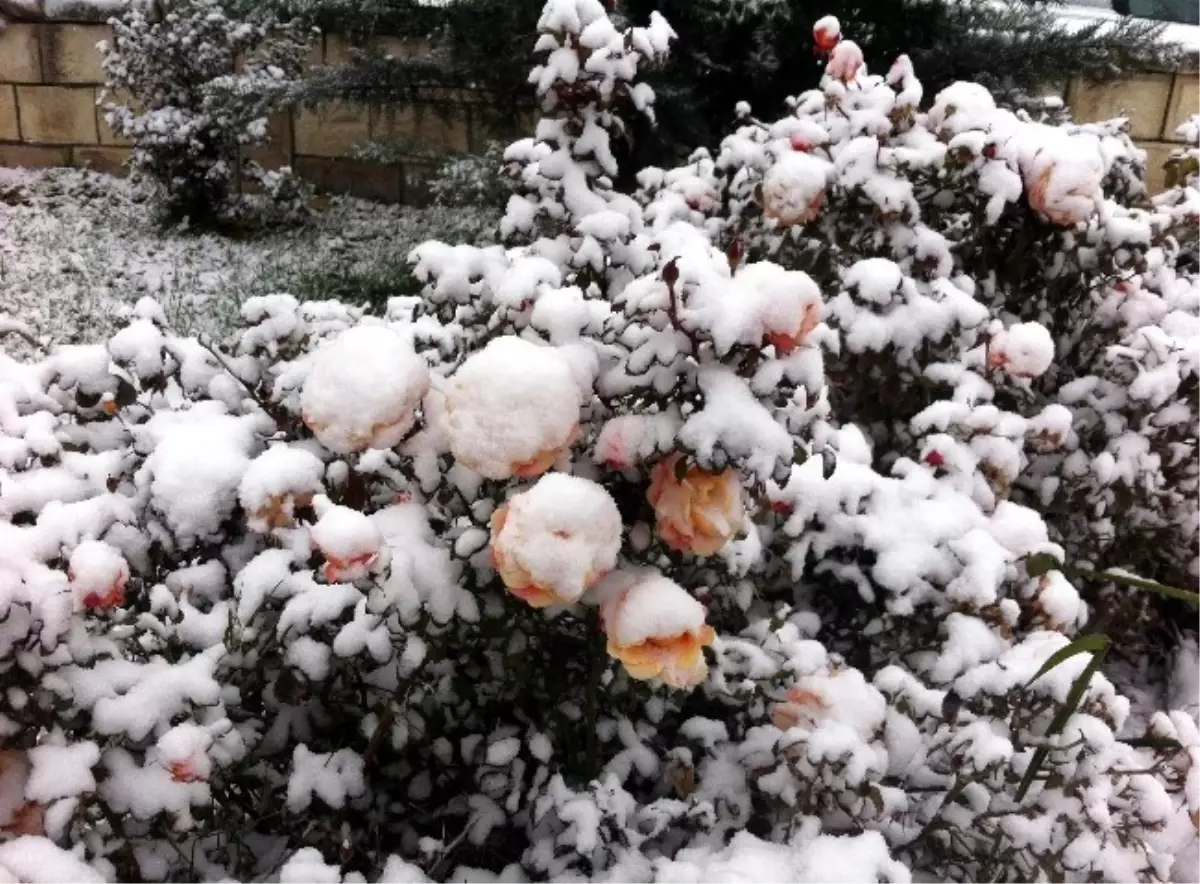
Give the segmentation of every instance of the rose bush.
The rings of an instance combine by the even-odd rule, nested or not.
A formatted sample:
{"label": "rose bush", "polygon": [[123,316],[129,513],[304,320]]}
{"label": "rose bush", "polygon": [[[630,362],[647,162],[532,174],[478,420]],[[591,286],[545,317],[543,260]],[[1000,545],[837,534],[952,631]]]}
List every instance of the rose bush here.
{"label": "rose bush", "polygon": [[542,15],[533,73],[544,118],[504,155],[517,186],[502,223],[505,245],[422,244],[411,255],[422,296],[393,298],[382,312],[276,295],[246,302],[241,333],[219,346],[173,333],[153,300],[138,302],[121,333],[102,343],[56,347],[31,363],[0,356],[0,711],[0,870],[20,879],[211,880],[840,880],[1163,880],[1188,863],[1200,801],[1196,712],[1136,697],[1110,631],[1146,639],[1193,596],[1158,582],[1195,573],[1195,390],[1200,326],[1194,239],[1200,195],[1193,176],[1151,201],[1140,187],[1141,156],[1119,125],[1050,124],[998,108],[982,88],[960,83],[923,103],[917,74],[903,58],[882,78],[863,69],[836,21],[818,22],[816,49],[831,56],[828,77],[769,124],[742,107],[734,133],[676,170],[642,169],[636,195],[614,189],[621,107],[652,115],[653,95],[637,75],[666,54],[674,34],[663,19],[620,31],[597,0],[550,0]]}

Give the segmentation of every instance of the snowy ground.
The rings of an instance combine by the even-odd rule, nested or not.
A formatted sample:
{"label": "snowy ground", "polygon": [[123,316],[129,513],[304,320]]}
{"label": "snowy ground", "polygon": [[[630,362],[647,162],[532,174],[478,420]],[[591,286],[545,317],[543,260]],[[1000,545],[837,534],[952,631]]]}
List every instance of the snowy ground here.
{"label": "snowy ground", "polygon": [[[93,341],[114,330],[123,308],[147,293],[158,299],[178,332],[219,335],[230,327],[241,302],[252,295],[285,291],[301,297],[338,297],[344,300],[379,301],[410,282],[405,258],[411,247],[430,238],[469,239],[486,223],[482,217],[465,217],[462,209],[415,209],[337,197],[303,226],[240,239],[158,229],[151,219],[151,208],[125,181],[85,171],[63,169],[36,171],[0,169],[0,328],[17,321],[27,327],[40,344]],[[10,352],[27,346],[10,334],[0,344]]]}

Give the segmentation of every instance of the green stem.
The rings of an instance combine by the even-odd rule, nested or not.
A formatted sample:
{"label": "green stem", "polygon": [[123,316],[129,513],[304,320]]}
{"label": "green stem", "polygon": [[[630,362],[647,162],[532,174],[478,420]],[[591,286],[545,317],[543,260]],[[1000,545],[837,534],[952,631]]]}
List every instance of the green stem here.
{"label": "green stem", "polygon": [[603,636],[600,628],[598,608],[593,608],[588,615],[587,639],[589,663],[589,669],[585,703],[585,748],[586,755],[585,768],[589,782],[599,774],[598,763],[597,728],[598,700],[601,674],[603,670],[605,653],[603,645]]}

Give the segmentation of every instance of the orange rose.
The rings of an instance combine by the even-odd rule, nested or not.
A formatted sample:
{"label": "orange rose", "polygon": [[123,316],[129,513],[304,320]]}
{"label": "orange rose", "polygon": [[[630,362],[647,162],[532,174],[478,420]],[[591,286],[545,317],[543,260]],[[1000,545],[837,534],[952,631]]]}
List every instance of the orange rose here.
{"label": "orange rose", "polygon": [[781,730],[787,730],[802,724],[806,727],[812,728],[828,705],[819,693],[799,687],[792,687],[788,692],[787,701],[777,705],[772,713],[772,723]]}
{"label": "orange rose", "polygon": [[353,582],[365,578],[379,559],[383,546],[382,535],[374,522],[368,516],[344,506],[330,506],[311,529],[311,546],[324,556],[323,575],[327,583]]}
{"label": "orange rose", "polygon": [[655,511],[657,533],[665,544],[676,551],[692,553],[698,556],[709,556],[722,549],[736,533],[744,517],[741,489],[736,471],[731,469],[716,475],[691,465],[682,479],[676,477],[676,468],[681,455],[675,454],[659,462],[652,471],[648,499]]}
{"label": "orange rose", "polygon": [[679,585],[658,573],[634,578],[633,583],[602,606],[602,623],[608,637],[607,648],[609,655],[621,662],[630,676],[640,680],[656,679],[673,687],[692,687],[702,682],[708,672],[702,649],[715,641],[715,632],[705,622],[705,607]]}
{"label": "orange rose", "polygon": [[576,602],[614,566],[621,546],[622,522],[616,504],[603,487],[587,479],[560,473],[552,473],[542,477],[531,489],[514,496],[494,513],[491,520],[491,557],[499,576],[511,593],[536,608]]}

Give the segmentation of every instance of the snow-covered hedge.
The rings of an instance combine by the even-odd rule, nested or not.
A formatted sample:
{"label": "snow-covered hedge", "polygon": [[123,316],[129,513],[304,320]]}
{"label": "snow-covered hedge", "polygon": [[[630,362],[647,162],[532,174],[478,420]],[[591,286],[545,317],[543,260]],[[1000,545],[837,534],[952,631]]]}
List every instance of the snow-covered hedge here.
{"label": "snow-covered hedge", "polygon": [[828,76],[774,124],[751,117],[719,149],[675,170],[643,170],[636,196],[614,190],[621,106],[653,114],[653,94],[637,77],[666,54],[674,34],[662,17],[620,33],[597,0],[549,0],[542,18],[533,81],[545,112],[534,137],[512,144],[504,158],[519,184],[501,225],[507,245],[422,244],[411,255],[425,293],[392,301],[383,315],[280,295],[246,302],[243,332],[221,349],[172,333],[152,300],[104,344],[61,347],[34,364],[0,358],[0,700],[1,867],[25,881],[51,874],[126,880],[413,881],[435,879],[908,881],[913,871],[943,880],[1163,880],[1193,849],[1200,802],[1200,739],[1193,711],[1137,710],[1103,671],[1111,610],[1089,604],[1067,571],[1122,564],[1195,574],[1196,178],[1148,204],[1138,182],[1141,158],[1119,126],[1051,125],[996,109],[986,91],[959,83],[920,111],[921,85],[904,58],[884,77],[868,74],[832,19],[817,23]]}

